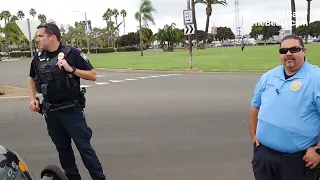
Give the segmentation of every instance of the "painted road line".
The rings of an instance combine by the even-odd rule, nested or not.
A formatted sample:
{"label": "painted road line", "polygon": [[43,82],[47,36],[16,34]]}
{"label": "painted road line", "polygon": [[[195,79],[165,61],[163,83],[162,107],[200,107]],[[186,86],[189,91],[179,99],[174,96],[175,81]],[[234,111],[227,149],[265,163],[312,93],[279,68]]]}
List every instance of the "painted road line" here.
{"label": "painted road line", "polygon": [[95,84],[100,85],[105,85],[110,83],[107,82],[94,82]]}
{"label": "painted road line", "polygon": [[87,88],[92,86],[94,85],[80,85],[81,89],[82,87]]}
{"label": "painted road line", "polygon": [[119,82],[123,82],[125,80],[108,80],[111,82],[118,83]]}
{"label": "painted road line", "polygon": [[142,79],[146,79],[151,77],[137,77],[135,78]]}

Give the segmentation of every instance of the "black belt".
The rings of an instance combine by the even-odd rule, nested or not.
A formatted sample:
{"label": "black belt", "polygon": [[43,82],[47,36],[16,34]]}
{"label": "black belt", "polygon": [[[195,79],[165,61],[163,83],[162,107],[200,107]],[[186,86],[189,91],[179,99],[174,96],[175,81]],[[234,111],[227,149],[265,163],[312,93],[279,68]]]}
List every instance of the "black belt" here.
{"label": "black belt", "polygon": [[76,100],[72,101],[59,104],[56,104],[44,102],[43,105],[43,110],[50,111],[50,112],[55,111],[67,109],[72,107],[79,106],[79,102]]}
{"label": "black belt", "polygon": [[301,158],[305,155],[306,151],[306,150],[296,152],[292,153],[289,153],[277,151],[266,146],[260,143],[259,146],[263,147],[265,149],[271,153],[272,154],[278,156],[293,157]]}

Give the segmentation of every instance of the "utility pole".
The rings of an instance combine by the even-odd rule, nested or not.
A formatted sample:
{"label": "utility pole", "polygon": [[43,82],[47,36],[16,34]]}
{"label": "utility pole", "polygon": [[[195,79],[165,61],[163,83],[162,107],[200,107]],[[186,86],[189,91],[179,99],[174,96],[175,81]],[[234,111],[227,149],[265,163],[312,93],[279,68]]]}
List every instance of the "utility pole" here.
{"label": "utility pole", "polygon": [[87,42],[87,52],[88,50],[87,54],[90,54],[90,48],[89,33],[89,26],[87,18],[87,15],[85,11],[84,15],[85,13],[85,18],[86,28]]}
{"label": "utility pole", "polygon": [[[190,57],[189,62],[189,66],[191,70],[193,68],[192,53],[192,39],[191,34],[188,35],[189,47],[189,57],[190,55],[189,59]],[[189,10],[191,9],[190,4],[191,3],[190,0],[187,0],[187,9]],[[192,20],[193,22],[193,17]]]}
{"label": "utility pole", "polygon": [[[89,26],[87,18],[87,14],[85,11],[84,13],[80,11],[75,11],[73,12],[77,12],[83,14],[84,14],[85,18],[85,27],[87,39],[87,50],[88,52],[86,53],[90,53],[90,48],[89,33]],[[81,23],[82,25],[82,21],[80,21]]]}

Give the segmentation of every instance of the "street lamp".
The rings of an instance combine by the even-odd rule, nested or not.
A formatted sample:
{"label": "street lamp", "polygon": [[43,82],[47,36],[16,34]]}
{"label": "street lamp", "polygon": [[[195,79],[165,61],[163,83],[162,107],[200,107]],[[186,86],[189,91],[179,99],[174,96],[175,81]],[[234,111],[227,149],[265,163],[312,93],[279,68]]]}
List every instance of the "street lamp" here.
{"label": "street lamp", "polygon": [[84,13],[79,11],[73,11],[76,12],[83,14],[85,17],[86,28],[87,42],[87,53],[89,54],[90,53],[89,38],[89,26],[86,13],[85,11]]}

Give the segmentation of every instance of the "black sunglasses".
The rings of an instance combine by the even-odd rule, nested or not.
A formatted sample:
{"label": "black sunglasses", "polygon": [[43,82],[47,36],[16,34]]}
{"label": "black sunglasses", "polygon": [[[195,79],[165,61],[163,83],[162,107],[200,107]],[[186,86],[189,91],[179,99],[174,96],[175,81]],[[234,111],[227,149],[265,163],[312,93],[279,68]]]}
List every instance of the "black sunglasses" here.
{"label": "black sunglasses", "polygon": [[288,51],[292,52],[290,53],[295,53],[300,52],[303,48],[304,47],[295,46],[294,47],[286,48],[280,48],[279,51],[280,54],[287,54]]}
{"label": "black sunglasses", "polygon": [[42,24],[37,27],[40,28],[46,28],[50,33],[54,34],[53,30],[49,27],[47,23],[42,23]]}

